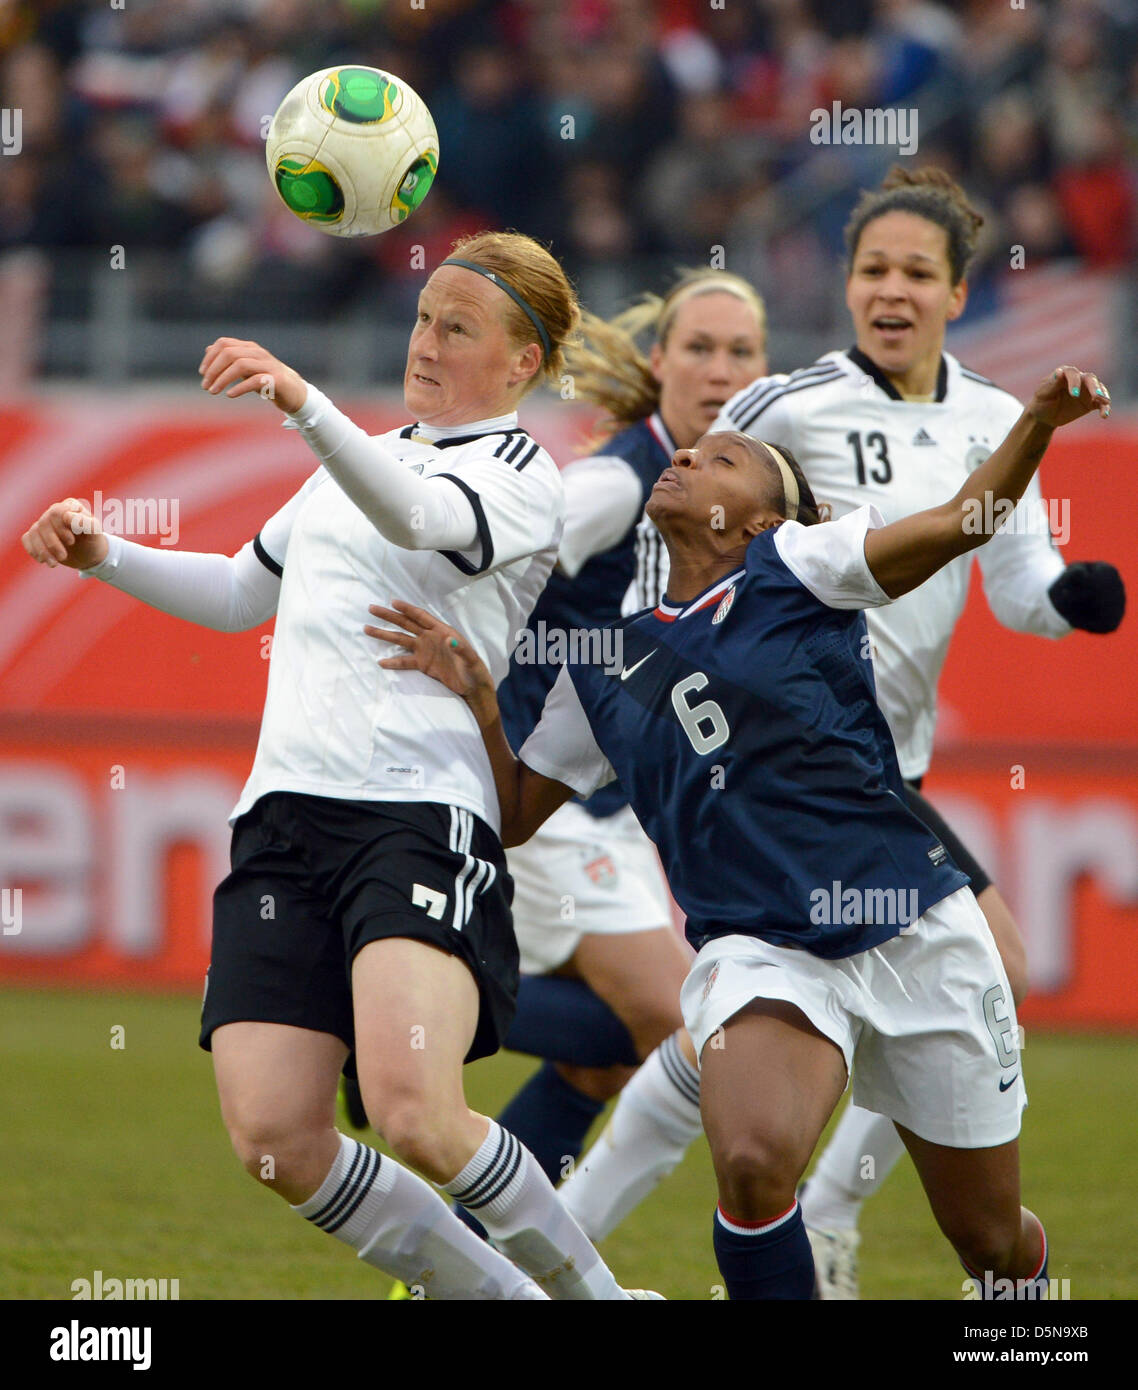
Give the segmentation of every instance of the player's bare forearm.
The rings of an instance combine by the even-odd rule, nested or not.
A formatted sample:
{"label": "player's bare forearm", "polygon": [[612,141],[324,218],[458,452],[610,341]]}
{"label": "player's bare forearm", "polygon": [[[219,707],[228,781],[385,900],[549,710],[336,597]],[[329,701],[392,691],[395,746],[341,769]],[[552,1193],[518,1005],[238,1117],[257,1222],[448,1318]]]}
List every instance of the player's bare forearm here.
{"label": "player's bare forearm", "polygon": [[1104,417],[1109,415],[1109,395],[1095,376],[1071,368],[1061,368],[1040,387],[1006,437],[950,501],[866,534],[865,558],[880,587],[893,599],[913,590],[954,559],[986,543],[1022,498],[1046,451],[1055,428],[1096,409]]}
{"label": "player's bare forearm", "polygon": [[366,624],[365,634],[403,648],[402,654],[381,659],[379,665],[391,670],[417,670],[437,680],[468,703],[481,732],[495,782],[500,808],[502,842],[507,847],[525,842],[558,807],[574,795],[572,788],[535,772],[516,758],[503,729],[493,678],[476,651],[463,636],[424,609],[396,599],[392,608],[371,604],[369,612],[392,625],[385,629]]}
{"label": "player's bare forearm", "polygon": [[572,789],[557,781],[540,775],[516,758],[506,737],[492,688],[488,700],[484,694],[468,701],[477,719],[494,777],[500,808],[502,844],[507,847],[525,843],[556,809],[573,795]]}

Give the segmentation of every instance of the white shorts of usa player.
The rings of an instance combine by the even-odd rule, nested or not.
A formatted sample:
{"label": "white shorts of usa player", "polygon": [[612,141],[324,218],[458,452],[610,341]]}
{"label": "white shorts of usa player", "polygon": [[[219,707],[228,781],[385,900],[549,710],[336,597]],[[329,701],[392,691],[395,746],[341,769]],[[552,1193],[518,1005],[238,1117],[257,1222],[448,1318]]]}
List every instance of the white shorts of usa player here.
{"label": "white shorts of usa player", "polygon": [[699,953],[681,992],[681,1007],[698,1054],[715,1043],[717,1030],[754,999],[776,999],[793,1004],[842,1051],[852,1082],[852,1103],[888,1117],[931,1143],[968,1149],[998,1146],[1017,1137],[1027,1099],[1020,1064],[1018,1027],[1006,974],[972,890],[963,887],[937,903],[901,934],[868,951],[829,961],[799,949],[771,945],[756,937],[735,934],[710,940]]}
{"label": "white shorts of usa player", "polygon": [[656,852],[629,806],[608,817],[595,818],[578,803],[568,802],[544,823],[529,841],[507,851],[508,866],[515,885],[513,913],[522,973],[543,975],[566,963],[586,934],[615,935],[672,927],[672,914]]}

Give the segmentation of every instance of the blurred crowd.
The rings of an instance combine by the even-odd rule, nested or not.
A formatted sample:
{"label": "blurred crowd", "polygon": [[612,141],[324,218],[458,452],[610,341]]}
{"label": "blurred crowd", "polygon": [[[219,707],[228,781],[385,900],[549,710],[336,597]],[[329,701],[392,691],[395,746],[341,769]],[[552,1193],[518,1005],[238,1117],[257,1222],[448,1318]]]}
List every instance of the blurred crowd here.
{"label": "blurred crowd", "polygon": [[[771,317],[823,324],[832,313],[842,227],[860,185],[877,182],[898,152],[887,147],[812,143],[812,110],[920,106],[918,162],[951,168],[988,217],[984,257],[973,278],[976,310],[996,299],[1011,245],[1022,245],[1028,265],[1068,257],[1102,269],[1128,265],[1138,240],[1138,2],[1127,0],[621,0],[121,0],[0,0],[0,106],[22,112],[22,153],[0,159],[0,248],[166,250],[168,269],[153,288],[174,315],[241,300],[254,315],[326,313],[361,297],[408,298],[419,286],[409,247],[425,243],[429,267],[459,234],[489,225],[521,229],[548,241],[582,283],[604,284],[612,298],[642,288],[644,267],[706,262],[723,246],[728,268],[754,277],[771,302]],[[340,243],[301,224],[280,206],[266,176],[262,144],[268,119],[284,94],[304,73],[338,62],[370,63],[405,76],[430,104],[443,152],[436,186],[409,226],[365,243]]]}

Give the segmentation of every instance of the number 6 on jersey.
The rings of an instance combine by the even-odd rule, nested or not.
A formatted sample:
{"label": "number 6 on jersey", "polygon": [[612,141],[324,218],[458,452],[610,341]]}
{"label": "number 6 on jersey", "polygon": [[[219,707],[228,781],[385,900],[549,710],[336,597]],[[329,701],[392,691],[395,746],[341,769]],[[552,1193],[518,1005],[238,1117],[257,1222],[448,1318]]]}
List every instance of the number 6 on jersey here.
{"label": "number 6 on jersey", "polygon": [[[693,706],[688,704],[686,698],[688,694],[703,690],[709,683],[708,677],[702,672],[695,672],[678,682],[672,691],[672,704],[682,726],[697,754],[703,755],[716,749],[727,741],[730,731],[724,712],[715,701],[707,700]],[[711,732],[701,733],[700,724],[706,721],[711,723]]]}

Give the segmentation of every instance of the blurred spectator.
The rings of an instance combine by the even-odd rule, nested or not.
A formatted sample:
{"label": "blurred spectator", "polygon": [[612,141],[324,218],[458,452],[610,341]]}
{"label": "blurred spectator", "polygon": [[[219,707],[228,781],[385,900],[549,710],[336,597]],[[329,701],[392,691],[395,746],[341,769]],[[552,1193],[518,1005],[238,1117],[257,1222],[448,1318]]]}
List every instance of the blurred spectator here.
{"label": "blurred spectator", "polygon": [[1010,191],[1003,210],[1002,231],[1007,248],[1023,247],[1024,267],[1033,269],[1050,260],[1064,258],[1073,254],[1075,249],[1070,236],[1060,201],[1053,189],[1046,184],[1025,182]]}
{"label": "blurred spectator", "polygon": [[667,247],[706,261],[711,244],[723,244],[729,222],[745,182],[757,163],[752,142],[745,141],[731,125],[729,101],[724,94],[710,93],[685,97],[680,101],[678,138],[664,147],[647,167],[642,181],[642,205],[658,239]]}
{"label": "blurred spectator", "polygon": [[[227,313],[288,318],[378,310],[409,313],[421,277],[467,229],[512,226],[543,238],[611,301],[633,293],[671,258],[704,262],[717,244],[770,295],[772,320],[823,328],[840,324],[841,231],[859,187],[877,182],[898,152],[881,146],[810,143],[811,113],[839,101],[844,109],[920,106],[920,146],[912,161],[945,163],[991,215],[973,280],[970,315],[997,301],[1010,245],[1023,245],[1033,260],[1075,257],[1095,267],[1132,264],[1138,239],[1138,6],[1131,0],[952,0],[730,0],[720,9],[702,0],[429,0],[420,9],[398,0],[131,0],[121,9],[85,0],[0,0],[0,105],[22,113],[23,152],[0,162],[0,248],[43,247],[53,258],[52,312],[85,313],[78,247],[103,262],[114,243],[168,259],[134,283],[135,301],[154,315]],[[265,176],[262,141],[273,110],[302,74],[341,62],[369,63],[401,74],[432,109],[442,139],[439,178],[411,226],[364,244],[330,239],[285,212]]]}
{"label": "blurred spectator", "polygon": [[1124,124],[1118,113],[1101,105],[1094,111],[1085,131],[1085,146],[1080,157],[1059,170],[1056,180],[1056,193],[1070,227],[1075,250],[1092,268],[1119,268],[1132,263],[1138,244],[1134,163],[1126,158],[1127,136]]}
{"label": "blurred spectator", "polygon": [[525,69],[513,52],[484,44],[464,49],[455,64],[455,79],[434,95],[430,104],[438,131],[441,151],[438,183],[460,203],[480,213],[486,219],[517,228],[528,227],[548,191],[547,162],[537,135],[539,120],[537,105],[521,80]]}
{"label": "blurred spectator", "polygon": [[1052,161],[1045,132],[1038,116],[1038,107],[1028,89],[1017,88],[990,100],[981,110],[976,124],[972,171],[966,180],[970,189],[997,207],[1001,206],[1016,186],[1025,182],[1047,182],[1052,171]]}

